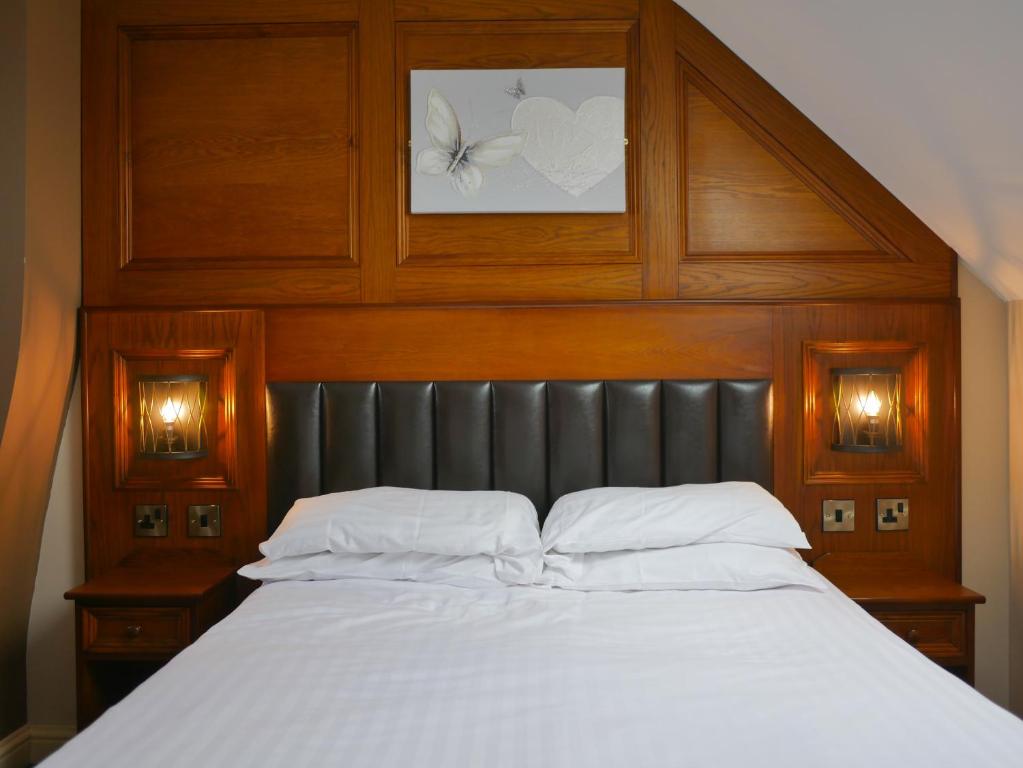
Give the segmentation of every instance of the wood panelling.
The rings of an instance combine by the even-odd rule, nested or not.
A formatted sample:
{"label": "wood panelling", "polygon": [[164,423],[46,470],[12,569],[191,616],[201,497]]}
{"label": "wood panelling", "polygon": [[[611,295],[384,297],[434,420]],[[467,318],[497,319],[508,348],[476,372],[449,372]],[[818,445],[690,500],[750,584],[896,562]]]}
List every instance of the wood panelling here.
{"label": "wood panelling", "polygon": [[[261,267],[242,270],[229,268],[213,269],[138,270],[115,273],[109,284],[110,295],[115,297],[114,306],[183,306],[218,307],[235,305],[340,303],[359,302],[361,294],[360,271],[353,268]],[[85,270],[82,281],[97,288],[105,280],[103,275],[90,275]],[[98,293],[84,293],[84,303],[93,306],[105,306]]]}
{"label": "wood panelling", "polygon": [[640,265],[596,264],[592,265],[539,265],[526,269],[506,266],[432,267],[404,266],[397,276],[397,297],[399,302],[408,304],[441,302],[450,304],[478,303],[479,297],[484,296],[490,301],[529,303],[540,301],[562,302],[568,301],[640,299],[642,295],[642,269]]}
{"label": "wood panelling", "polygon": [[678,10],[670,0],[641,0],[641,107],[643,116],[640,155],[641,179],[640,244],[644,267],[644,297],[657,299],[674,298],[679,290],[676,264],[682,221],[680,215],[682,198],[677,180],[681,154],[678,150],[678,111],[675,103],[674,54],[672,19]]}
{"label": "wood panelling", "polygon": [[[113,373],[115,469],[115,487],[148,489],[181,488],[204,488],[219,489],[235,487],[237,470],[237,445],[232,404],[237,386],[234,356],[229,348],[216,348],[176,350],[145,348],[141,349],[117,349],[113,351]],[[203,419],[206,424],[206,455],[189,460],[169,461],[140,454],[140,420],[139,381],[142,376],[202,375],[206,377],[208,391]]]}
{"label": "wood panelling", "polygon": [[[83,341],[83,395],[87,576],[106,571],[134,551],[158,551],[170,549],[203,549],[216,551],[239,565],[254,558],[265,527],[265,450],[263,318],[257,311],[155,312],[91,311],[85,314]],[[181,372],[192,372],[197,361],[219,361],[221,373],[211,384],[207,408],[211,421],[211,457],[207,460],[166,462],[166,471],[140,459],[126,464],[115,459],[133,453],[134,446],[121,443],[132,438],[133,430],[114,428],[131,419],[135,411],[126,401],[137,388],[136,382],[121,382],[131,388],[128,394],[118,393],[116,373],[138,375],[158,366],[163,374],[174,370],[178,358]],[[132,531],[134,504],[164,504],[169,506],[169,530],[167,538],[134,538]],[[186,513],[188,504],[221,504],[223,536],[219,538],[187,538]],[[208,478],[210,468],[219,469],[220,477]]]}
{"label": "wood panelling", "polygon": [[[863,552],[895,554],[951,578],[959,578],[960,527],[959,422],[959,322],[958,301],[925,303],[862,303],[827,305],[790,305],[778,309],[775,324],[775,417],[785,428],[775,430],[775,494],[798,514],[813,546],[810,559],[829,552]],[[802,381],[805,345],[834,342],[889,345],[893,342],[926,350],[925,412],[920,417],[924,473],[912,482],[894,482],[882,472],[868,482],[861,476],[848,483],[833,478],[821,483],[805,483],[803,461],[804,451],[829,451],[828,444],[805,445],[803,425],[807,414],[806,382]],[[824,499],[854,499],[857,507],[856,528],[854,532],[822,533],[821,504]],[[875,521],[876,498],[909,498],[910,530],[878,533]],[[842,468],[849,473],[889,467],[875,467],[876,456],[848,454]],[[884,363],[884,353],[879,351],[878,362]]]}
{"label": "wood panelling", "polygon": [[361,119],[360,188],[363,201],[373,201],[360,206],[362,301],[369,303],[390,302],[394,301],[397,243],[397,212],[391,201],[396,199],[397,158],[401,156],[396,124],[396,78],[394,68],[383,63],[394,61],[395,50],[393,4],[390,0],[360,3],[359,31],[363,42],[359,57]]}
{"label": "wood panelling", "polygon": [[679,295],[686,299],[736,301],[749,300],[783,300],[804,297],[825,297],[833,299],[926,299],[944,294],[948,289],[949,271],[944,265],[897,262],[809,262],[805,260],[784,262],[759,260],[752,261],[728,260],[714,262],[685,260],[678,265],[679,279]]}
{"label": "wood panelling", "polygon": [[[797,238],[784,241],[785,250],[794,251],[790,262],[763,264],[764,248],[757,248],[755,258],[721,259],[710,265],[690,262],[683,252],[679,278],[680,298],[805,298],[950,297],[955,295],[955,256],[949,247],[819,129],[690,15],[681,11],[675,14],[676,48],[680,58],[679,78],[696,84],[705,96],[713,96],[714,104],[753,137],[766,150],[821,197],[887,258],[905,259],[908,263],[879,262],[868,254],[851,253],[868,263],[854,264],[845,256],[838,265],[830,254],[819,252],[820,231],[803,243]],[[738,243],[728,241],[738,236],[719,226],[708,231],[717,235],[708,244],[707,215],[704,209],[703,229],[698,221],[696,245],[755,247],[757,231],[763,234],[765,228],[749,226]],[[733,208],[743,196],[774,197],[773,185],[766,179],[737,197],[734,189],[723,199]],[[743,176],[757,172],[756,158],[747,158],[747,167],[738,169]],[[685,89],[679,90],[680,107],[686,106]],[[834,244],[843,243],[831,232],[826,240]],[[776,241],[786,233],[774,231],[768,239]],[[775,205],[773,200],[757,200],[758,205]],[[739,209],[748,218],[748,204]],[[702,208],[689,206],[692,216]],[[765,253],[777,259],[777,253],[769,250]],[[821,226],[819,211],[813,216]],[[695,115],[706,123],[707,115]],[[878,266],[885,277],[878,279]]]}
{"label": "wood panelling", "polygon": [[347,301],[359,299],[358,238],[358,77],[357,2],[235,2],[86,0],[83,9],[83,296],[90,305],[223,305],[254,302]]}
{"label": "wood panelling", "polygon": [[578,0],[527,0],[511,3],[504,0],[395,0],[395,16],[400,20],[435,21],[467,20],[547,19],[608,18],[612,19],[635,18],[639,13],[639,0],[589,0],[582,6]]}
{"label": "wood panelling", "polygon": [[837,257],[845,261],[865,256],[875,258],[885,256],[814,191],[693,84],[684,81],[683,105],[685,120],[684,136],[687,238],[683,259],[719,258]]}
{"label": "wood panelling", "polygon": [[[236,562],[250,559],[264,531],[265,462],[264,375],[273,380],[773,377],[775,404],[775,491],[809,531],[814,552],[858,552],[915,562],[954,578],[959,570],[958,323],[953,252],[912,213],[718,40],[669,0],[528,0],[522,3],[450,0],[83,0],[83,262],[86,315],[84,354],[88,566],[91,574],[107,569],[132,550],[215,548]],[[628,204],[625,214],[410,215],[408,201],[409,72],[414,68],[598,67],[626,67]],[[228,349],[235,365],[237,434],[226,441],[236,465],[219,488],[190,488],[169,470],[152,486],[130,488],[131,462],[115,467],[114,354]],[[917,474],[886,475],[868,461],[834,467],[805,434],[804,347],[837,342],[897,343],[927,351]],[[171,534],[165,539],[133,539],[129,523],[134,503],[169,503]],[[185,538],[184,511],[189,503],[221,503],[225,533],[222,539]],[[820,504],[823,498],[854,498],[861,513],[852,534],[820,533]],[[910,498],[910,531],[879,534],[872,523],[876,497]],[[260,311],[185,312],[238,305],[266,308],[266,360]],[[130,313],[101,308],[155,307],[165,310]]]}
{"label": "wood panelling", "polygon": [[614,306],[516,307],[399,307],[275,310],[267,316],[267,380],[591,379],[602,378],[768,378],[773,370],[771,341],[772,309],[758,306],[690,306],[666,304],[623,304]]}
{"label": "wood panelling", "polygon": [[[520,299],[569,300],[575,298],[636,298],[638,293],[622,294],[617,280],[622,270],[606,272],[615,283],[604,285],[602,270],[590,270],[585,280],[560,278],[566,273],[545,269],[556,264],[639,264],[636,229],[636,150],[639,122],[636,107],[637,60],[636,25],[631,21],[585,21],[569,22],[404,23],[397,25],[398,135],[402,150],[398,178],[397,203],[399,212],[398,255],[398,300],[428,301],[473,300],[498,301]],[[627,209],[626,213],[581,214],[575,213],[438,215],[409,213],[409,188],[411,172],[409,94],[411,69],[538,68],[546,67],[626,67],[626,134],[631,140],[626,149]],[[509,281],[497,282],[483,274],[451,267],[519,266],[519,270],[508,269]],[[443,279],[428,274],[430,267],[446,268]],[[523,292],[523,286],[531,286],[535,293]]]}
{"label": "wood panelling", "polygon": [[[804,441],[803,446],[804,482],[808,484],[909,483],[925,480],[927,473],[927,455],[924,444],[924,425],[928,422],[927,373],[928,350],[920,342],[848,341],[805,341],[803,347]],[[902,373],[902,406],[903,444],[899,450],[886,453],[849,453],[830,449],[835,412],[831,371],[836,368],[891,368]]]}
{"label": "wood panelling", "polygon": [[[548,301],[658,299],[773,300],[839,298],[941,298],[955,295],[954,253],[897,200],[710,33],[669,0],[535,0],[514,4],[460,0],[254,0],[85,0],[83,7],[84,298],[90,306],[194,306],[479,301]],[[628,212],[620,214],[409,215],[408,72],[414,68],[575,67],[626,66]],[[638,265],[641,282],[634,290],[630,265]]]}
{"label": "wood panelling", "polygon": [[354,24],[296,24],[121,28],[120,46],[122,193],[125,204],[122,267],[175,269],[179,260],[211,265],[221,262],[277,262],[355,261],[356,257],[357,173],[353,163],[354,47]]}
{"label": "wood panelling", "polygon": [[[745,305],[646,303],[608,305],[453,307],[364,307],[272,310],[267,316],[267,377],[270,381],[594,378],[772,378],[774,383],[775,493],[796,515],[813,544],[809,560],[828,552],[889,554],[957,579],[959,543],[958,406],[958,309],[957,302]],[[921,471],[912,477],[887,474],[874,455],[843,454],[845,477],[805,478],[804,454],[813,466],[828,466],[830,443],[805,441],[806,397],[803,350],[809,345],[852,341],[879,348],[874,365],[889,362],[885,356],[895,348],[928,350],[918,416]],[[828,498],[857,500],[857,529],[851,533],[821,533],[821,501]],[[878,533],[873,519],[876,498],[906,497],[910,504],[910,530]],[[859,362],[873,361],[865,352]]]}
{"label": "wood panelling", "polygon": [[[264,529],[263,372],[268,380],[357,380],[593,378],[772,378],[774,382],[775,445],[775,493],[796,514],[813,543],[810,559],[827,552],[888,553],[957,579],[959,566],[958,385],[958,308],[956,302],[744,305],[629,302],[611,305],[281,308],[267,312],[265,369],[262,363],[258,313],[88,313],[85,332],[86,435],[111,435],[114,419],[112,371],[115,349],[185,349],[223,345],[238,359],[238,468],[236,488],[223,490],[176,488],[170,477],[161,489],[115,489],[114,446],[106,439],[86,443],[89,560],[91,572],[110,566],[132,549],[212,545],[238,561],[252,555]],[[891,349],[928,351],[919,411],[922,471],[909,482],[884,473],[874,456],[844,455],[842,469],[859,477],[805,477],[804,456],[816,468],[828,444],[805,439],[808,383],[803,380],[807,347],[850,344],[879,348],[876,364],[884,364]],[[171,536],[166,539],[131,539],[129,521],[132,504],[164,502],[171,507]],[[183,514],[187,504],[212,502],[224,507],[225,539],[185,539]],[[860,512],[856,532],[824,535],[820,527],[821,501],[826,498],[855,499]],[[910,504],[910,531],[886,533],[874,530],[874,501],[880,497],[908,497]],[[861,352],[856,362],[871,363],[869,352]]]}
{"label": "wood panelling", "polygon": [[327,22],[355,21],[359,16],[360,0],[299,0],[288,2],[280,0],[83,0],[83,19],[99,22],[104,28],[112,21],[126,25],[145,25],[155,23],[170,25],[276,23]]}
{"label": "wood panelling", "polygon": [[519,21],[422,23],[404,22],[397,24],[397,72],[402,79],[410,69],[484,69],[558,67],[621,67],[627,65],[631,46],[630,33],[635,27],[635,21],[577,20],[573,21]]}
{"label": "wood panelling", "polygon": [[[600,213],[547,214],[508,213],[504,214],[473,214],[472,219],[480,218],[479,226],[464,218],[454,219],[451,214],[416,214],[407,216],[406,243],[402,261],[410,260],[414,265],[539,265],[563,263],[591,264],[633,262],[630,224],[628,215]],[[483,218],[492,220],[488,227]]]}

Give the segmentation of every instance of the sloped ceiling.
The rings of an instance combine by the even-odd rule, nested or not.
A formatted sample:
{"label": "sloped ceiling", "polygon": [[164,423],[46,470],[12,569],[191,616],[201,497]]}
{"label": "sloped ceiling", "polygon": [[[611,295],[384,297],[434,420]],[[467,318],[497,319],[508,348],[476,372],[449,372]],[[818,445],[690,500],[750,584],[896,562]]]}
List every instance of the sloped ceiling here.
{"label": "sloped ceiling", "polygon": [[952,247],[982,279],[1005,299],[1023,299],[1023,1],[987,0],[975,3],[949,0],[676,0],[842,147]]}

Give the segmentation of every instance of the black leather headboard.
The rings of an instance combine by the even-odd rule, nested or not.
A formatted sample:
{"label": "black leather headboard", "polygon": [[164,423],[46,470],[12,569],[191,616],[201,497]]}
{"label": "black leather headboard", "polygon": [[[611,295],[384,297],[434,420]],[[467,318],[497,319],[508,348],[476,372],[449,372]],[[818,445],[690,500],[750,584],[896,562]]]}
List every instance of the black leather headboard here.
{"label": "black leather headboard", "polygon": [[770,490],[772,482],[771,382],[767,380],[607,381],[347,382],[272,383],[267,386],[268,440],[268,529],[274,530],[296,498],[378,485],[459,490],[499,489],[522,493],[532,500],[543,520],[552,502],[565,493],[597,486],[651,486],[736,480],[755,481]]}

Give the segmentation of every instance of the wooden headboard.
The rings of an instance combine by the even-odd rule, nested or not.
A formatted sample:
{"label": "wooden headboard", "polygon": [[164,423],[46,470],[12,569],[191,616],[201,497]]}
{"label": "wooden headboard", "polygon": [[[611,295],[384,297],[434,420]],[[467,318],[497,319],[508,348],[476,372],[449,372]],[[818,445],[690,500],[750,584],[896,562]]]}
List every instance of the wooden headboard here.
{"label": "wooden headboard", "polygon": [[[131,417],[118,421],[106,395],[122,386],[107,361],[133,358],[140,348],[184,364],[203,346],[223,349],[223,364],[232,368],[232,386],[223,393],[228,428],[218,435],[221,462],[202,478],[168,480],[160,462],[135,462],[127,476],[103,444],[86,442],[87,490],[92,507],[88,540],[90,567],[107,567],[137,547],[217,547],[239,563],[252,558],[267,526],[266,384],[318,381],[365,381],[761,379],[771,381],[773,420],[773,491],[798,516],[814,547],[811,557],[829,551],[898,552],[953,576],[958,566],[958,309],[954,302],[921,303],[726,305],[631,304],[542,307],[368,307],[201,312],[89,312],[86,321],[87,434],[102,433],[108,421],[125,425],[115,440],[131,441]],[[906,356],[922,378],[907,381],[907,447],[899,453],[870,456],[835,453],[819,419],[828,405],[827,360],[861,359],[877,354]],[[189,540],[180,528],[165,539],[138,541],[123,522],[127,504],[166,499],[178,511],[188,504],[221,503],[226,535],[220,540]],[[865,524],[852,533],[824,534],[820,527],[820,502],[826,498],[854,499],[867,510],[883,496],[907,496],[917,513],[908,532],[882,533]],[[131,397],[115,399],[130,413]]]}
{"label": "wooden headboard", "polygon": [[[254,557],[267,522],[266,384],[305,381],[609,380],[762,379],[772,382],[774,493],[798,515],[818,555],[827,551],[886,553],[912,559],[953,577],[959,573],[959,323],[954,254],[933,232],[716,38],[669,0],[269,0],[208,3],[191,0],[83,0],[83,270],[87,569],[94,576],[132,552],[176,548],[214,549],[239,564]],[[618,67],[625,69],[625,211],[620,213],[412,214],[409,205],[410,72],[416,69]],[[905,372],[905,446],[896,453],[864,455],[829,450],[829,370],[883,364]],[[201,374],[213,388],[209,453],[195,462],[158,462],[137,455],[137,378],[155,372]],[[852,499],[869,511],[880,497],[908,497],[914,511],[910,531],[883,533],[868,524],[843,534],[821,532],[821,500]],[[220,539],[188,539],[183,521],[188,504],[220,503],[224,533]],[[135,504],[169,505],[171,528],[166,538],[135,539],[129,524]]]}

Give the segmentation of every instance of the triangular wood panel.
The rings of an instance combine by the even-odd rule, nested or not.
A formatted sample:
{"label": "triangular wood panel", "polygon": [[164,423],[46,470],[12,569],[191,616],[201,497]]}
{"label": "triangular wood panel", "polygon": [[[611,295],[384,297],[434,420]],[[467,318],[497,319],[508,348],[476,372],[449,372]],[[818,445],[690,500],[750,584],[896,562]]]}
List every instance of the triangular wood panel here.
{"label": "triangular wood panel", "polygon": [[680,7],[675,6],[676,95],[678,110],[679,198],[678,297],[719,300],[841,298],[947,298],[956,294],[956,253],[890,192],[724,44]]}
{"label": "triangular wood panel", "polygon": [[804,181],[723,110],[695,84],[686,81],[683,96],[686,172],[686,257],[760,256],[825,257],[873,256],[882,258],[886,255]]}

